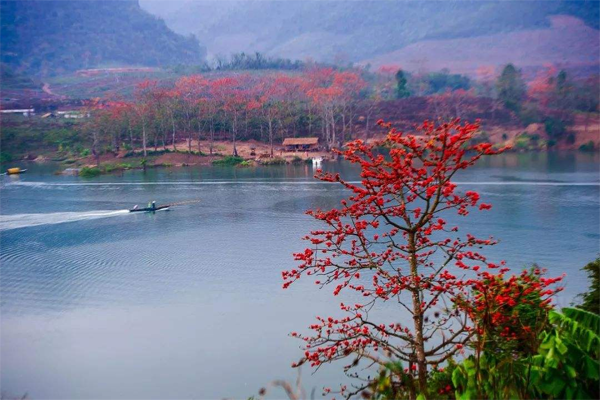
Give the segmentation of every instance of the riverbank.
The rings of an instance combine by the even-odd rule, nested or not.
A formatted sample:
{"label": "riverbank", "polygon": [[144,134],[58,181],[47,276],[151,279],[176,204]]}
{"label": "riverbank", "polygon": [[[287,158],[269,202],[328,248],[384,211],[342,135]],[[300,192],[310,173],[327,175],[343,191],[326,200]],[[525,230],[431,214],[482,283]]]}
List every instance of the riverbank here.
{"label": "riverbank", "polygon": [[60,161],[61,169],[60,173],[68,175],[80,175],[89,177],[135,169],[142,169],[166,167],[209,166],[215,165],[226,166],[249,167],[261,165],[277,165],[310,162],[314,159],[325,160],[336,158],[332,153],[323,151],[299,152],[287,151],[278,147],[274,150],[272,158],[269,145],[255,141],[236,142],[237,157],[233,157],[233,143],[224,141],[215,141],[212,145],[212,155],[210,150],[211,144],[207,141],[194,141],[190,143],[186,141],[155,149],[147,149],[145,157],[141,149],[129,150],[121,150],[117,152],[107,152],[97,157],[90,155],[83,157],[59,159],[60,153],[53,156],[40,156],[30,161],[41,162],[53,160]]}

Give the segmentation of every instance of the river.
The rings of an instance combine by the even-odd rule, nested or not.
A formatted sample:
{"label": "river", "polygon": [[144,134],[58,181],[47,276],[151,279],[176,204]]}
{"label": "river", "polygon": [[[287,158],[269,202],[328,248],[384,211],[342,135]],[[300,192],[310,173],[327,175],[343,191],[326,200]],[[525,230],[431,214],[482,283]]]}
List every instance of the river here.
{"label": "river", "polygon": [[[291,254],[304,248],[300,238],[318,225],[303,212],[312,207],[334,207],[345,193],[338,186],[314,181],[312,165],[247,168],[192,168],[133,171],[90,179],[54,175],[55,167],[30,165],[26,175],[2,177],[0,222],[1,356],[0,383],[4,394],[27,395],[33,399],[247,398],[274,379],[294,380],[297,372],[289,366],[302,355],[299,341],[287,335],[292,331],[305,331],[315,316],[335,313],[340,299],[306,281],[282,291],[280,272],[295,265]],[[500,238],[501,242],[485,252],[493,262],[503,259],[516,270],[538,262],[553,276],[566,272],[566,288],[557,302],[566,306],[589,285],[581,268],[599,254],[600,158],[597,154],[569,153],[537,153],[529,154],[506,154],[488,160],[458,176],[459,189],[480,191],[483,201],[494,204],[493,210],[460,219],[463,231]],[[308,391],[341,381],[340,365],[322,369],[313,375],[304,368],[302,380]],[[201,201],[153,214],[130,214],[125,209],[154,200],[159,204],[196,199]],[[336,170],[349,179],[358,177],[356,168],[344,163],[330,163],[324,169]],[[283,397],[283,392],[274,391],[274,397]]]}

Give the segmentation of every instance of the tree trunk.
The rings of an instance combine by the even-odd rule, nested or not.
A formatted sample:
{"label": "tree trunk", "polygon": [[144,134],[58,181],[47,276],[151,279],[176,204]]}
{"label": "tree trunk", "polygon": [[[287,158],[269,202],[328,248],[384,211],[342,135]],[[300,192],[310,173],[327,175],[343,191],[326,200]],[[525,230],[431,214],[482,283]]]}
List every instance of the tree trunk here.
{"label": "tree trunk", "polygon": [[269,117],[268,122],[269,132],[270,150],[270,157],[273,158],[274,156],[273,136],[273,134],[272,121]]}
{"label": "tree trunk", "polygon": [[134,142],[133,133],[131,125],[131,121],[129,120],[128,119],[128,123],[130,138],[130,145],[132,152],[134,149]]}
{"label": "tree trunk", "polygon": [[[413,320],[415,331],[415,351],[417,360],[419,392],[427,398],[427,363],[425,355],[423,332],[423,312],[421,308],[421,301],[420,288],[416,287],[411,289],[412,293],[413,313]],[[410,269],[413,282],[415,282],[418,275],[417,257],[416,257],[417,251],[414,232],[409,232],[408,239],[408,251],[410,258]]]}
{"label": "tree trunk", "polygon": [[177,151],[176,144],[176,137],[175,122],[173,114],[171,114],[172,130],[172,140],[173,150],[176,151]]}
{"label": "tree trunk", "polygon": [[210,146],[209,152],[211,156],[213,154],[213,150],[214,144],[213,146],[214,140],[214,123],[212,118],[211,117],[210,128],[210,143],[209,148]]}
{"label": "tree trunk", "polygon": [[147,136],[145,122],[143,122],[142,125],[142,139],[144,159],[147,155]]}
{"label": "tree trunk", "polygon": [[232,136],[233,146],[233,156],[237,157],[238,155],[237,149],[236,147],[237,127],[237,117],[234,117],[233,122]]}

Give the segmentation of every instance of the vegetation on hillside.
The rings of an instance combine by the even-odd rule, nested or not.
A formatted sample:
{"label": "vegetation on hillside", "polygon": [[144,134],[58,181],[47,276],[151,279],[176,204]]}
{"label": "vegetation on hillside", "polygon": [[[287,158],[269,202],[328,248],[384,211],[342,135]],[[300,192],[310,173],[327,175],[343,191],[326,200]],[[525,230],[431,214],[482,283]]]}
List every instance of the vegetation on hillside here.
{"label": "vegetation on hillside", "polygon": [[0,74],[1,72],[0,80],[3,90],[12,89],[12,90],[33,89],[40,89],[43,85],[39,82],[34,80],[30,77],[25,74],[15,72],[8,64],[0,63]]}
{"label": "vegetation on hillside", "polygon": [[549,26],[548,16],[566,14],[581,18],[592,27],[598,28],[598,2],[592,1],[496,1],[475,2],[453,1],[435,2],[328,1],[238,1],[219,2],[188,2],[175,10],[158,2],[142,1],[142,5],[165,18],[170,27],[178,32],[198,34],[212,54],[226,54],[243,51],[251,52],[258,51],[272,56],[299,59],[310,57],[318,61],[347,63],[361,61],[424,40],[458,38],[467,38],[528,29],[537,29]]}
{"label": "vegetation on hillside", "polygon": [[[391,69],[369,72],[362,69],[344,69],[305,64],[302,69],[291,71],[259,70],[269,61],[257,55],[253,57],[239,56],[239,67],[257,67],[256,71],[213,70],[203,74],[179,75],[171,70],[149,73],[98,74],[90,77],[54,78],[52,85],[64,92],[74,85],[79,95],[98,93],[106,85],[109,96],[85,102],[83,113],[92,117],[72,123],[53,120],[39,122],[37,117],[8,119],[2,141],[5,155],[19,156],[43,147],[80,150],[85,146],[98,156],[105,152],[116,152],[125,147],[142,151],[180,145],[181,140],[186,140],[185,150],[192,153],[192,143],[209,142],[205,153],[212,153],[214,140],[232,140],[234,156],[237,141],[253,139],[269,143],[272,156],[275,148],[286,137],[317,136],[323,149],[339,148],[352,138],[371,139],[377,132],[375,123],[379,118],[393,121],[401,128],[410,129],[422,119],[451,118],[482,119],[484,131],[475,140],[490,140],[489,129],[496,129],[494,142],[510,142],[517,151],[537,150],[558,147],[595,151],[599,147],[588,133],[588,129],[597,129],[598,109],[597,77],[574,81],[565,71],[550,67],[526,83],[520,70],[509,64],[501,71],[488,71],[476,80],[446,70],[417,74]],[[498,129],[513,130],[511,136],[498,133]],[[116,84],[123,85],[128,89],[117,94]],[[159,79],[143,79],[148,76]],[[54,128],[60,124],[60,132]]]}
{"label": "vegetation on hillside", "polygon": [[15,71],[44,76],[60,74],[70,71],[89,68],[126,65],[161,66],[202,62],[203,51],[194,37],[183,37],[171,31],[163,21],[141,9],[137,1],[129,0],[108,2],[99,0],[81,1],[42,0],[20,1],[2,0],[1,5],[2,12],[0,18],[2,42],[1,60],[12,67]]}

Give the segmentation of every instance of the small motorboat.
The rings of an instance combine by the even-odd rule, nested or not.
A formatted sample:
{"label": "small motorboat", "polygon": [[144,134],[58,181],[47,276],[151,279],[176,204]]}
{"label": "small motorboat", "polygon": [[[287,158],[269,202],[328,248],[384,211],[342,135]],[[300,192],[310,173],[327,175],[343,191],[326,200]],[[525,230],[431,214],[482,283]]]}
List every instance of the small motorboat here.
{"label": "small motorboat", "polygon": [[138,208],[138,205],[136,205],[131,209],[129,209],[129,212],[149,212],[164,211],[168,211],[171,207],[184,205],[197,203],[201,200],[187,200],[189,201],[184,201],[157,206],[155,202],[149,203],[148,207],[142,208]]}
{"label": "small motorboat", "polygon": [[153,206],[154,207],[138,208],[136,204],[135,208],[129,209],[129,212],[154,212],[163,210],[165,211],[169,210],[170,206],[171,205]]}

